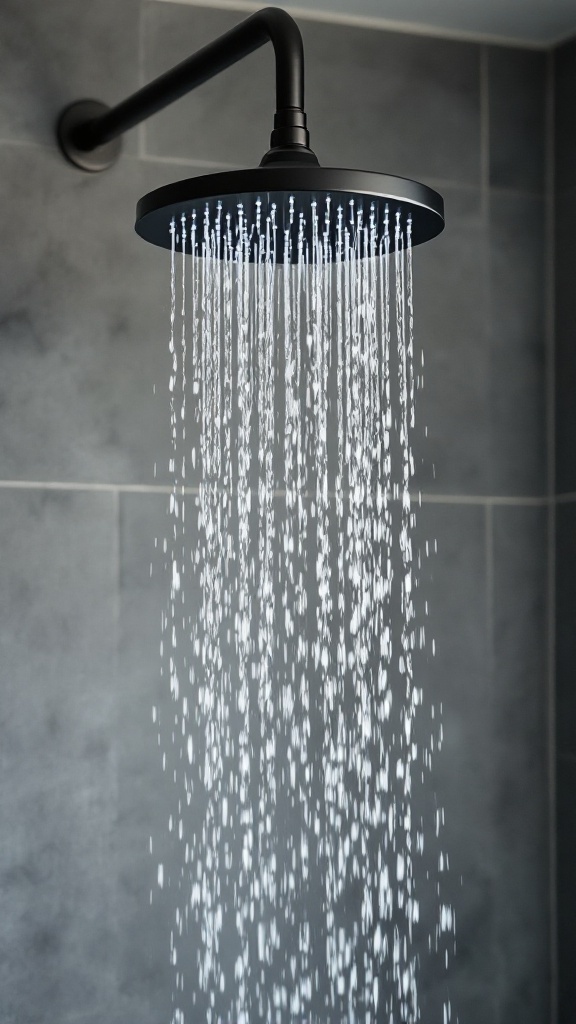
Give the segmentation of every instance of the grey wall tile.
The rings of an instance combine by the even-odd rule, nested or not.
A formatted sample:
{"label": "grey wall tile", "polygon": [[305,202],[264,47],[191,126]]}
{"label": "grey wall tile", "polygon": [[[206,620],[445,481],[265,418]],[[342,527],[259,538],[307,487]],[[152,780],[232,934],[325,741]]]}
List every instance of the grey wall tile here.
{"label": "grey wall tile", "polygon": [[559,948],[559,1001],[558,1024],[572,1024],[576,1002],[576,978],[574,970],[574,951],[576,944],[576,892],[574,880],[574,865],[576,857],[576,807],[574,796],[576,789],[576,760],[572,757],[560,757],[557,764],[558,865],[558,926]]}
{"label": "grey wall tile", "polygon": [[[38,0],[32,0],[23,6],[15,0],[5,0],[0,13],[0,139],[30,141],[53,145],[55,122],[60,112],[68,103],[85,98],[97,99],[112,105],[123,99],[138,87],[139,34],[138,29],[139,5],[137,0],[123,0],[122,4],[105,0],[95,5],[86,0],[61,0],[56,4],[45,4]],[[126,141],[127,151],[135,150],[136,138],[133,132]]]}
{"label": "grey wall tile", "polygon": [[[162,750],[158,745],[158,726],[152,723],[152,708],[156,706],[163,721],[173,713],[168,680],[161,677],[161,613],[166,610],[169,596],[169,574],[164,572],[163,537],[170,539],[167,495],[122,495],[120,507],[119,644],[119,685],[116,730],[119,754],[118,819],[115,849],[118,879],[117,903],[121,925],[116,935],[119,1019],[133,1019],[148,1024],[169,1018],[173,976],[170,961],[170,931],[174,923],[172,900],[157,888],[157,866],[160,861],[169,865],[174,855],[169,841],[168,818],[172,810],[174,787],[168,773],[162,770]],[[153,840],[152,855],[149,848],[150,836]]]}
{"label": "grey wall tile", "polygon": [[[418,513],[418,535],[438,539],[438,554],[423,565],[422,584],[430,609],[427,633],[436,640],[436,657],[426,664],[425,689],[443,704],[444,741],[433,770],[439,805],[445,805],[446,821],[443,844],[450,857],[448,892],[457,914],[457,949],[447,977],[453,1009],[463,1020],[542,1021],[548,1013],[548,927],[549,917],[547,739],[546,690],[544,675],[546,643],[545,602],[546,552],[546,512],[540,509],[494,509],[492,625],[488,621],[486,526],[484,509],[424,505]],[[442,980],[437,970],[424,991],[433,993]],[[489,634],[494,633],[493,663],[489,655]]]}
{"label": "grey wall tile", "polygon": [[490,185],[523,189],[543,193],[545,185],[546,159],[546,92],[549,57],[543,52],[489,46],[487,54],[489,94],[489,138],[490,156],[489,167]]}
{"label": "grey wall tile", "polygon": [[479,192],[472,190],[445,190],[446,228],[442,235],[414,251],[414,303],[415,365],[424,357],[423,389],[416,393],[415,484],[426,491],[457,494],[483,494],[490,490],[489,429],[488,395],[490,386],[489,327],[486,320],[487,284],[485,267],[486,239]]}
{"label": "grey wall tile", "polygon": [[[194,93],[151,119],[146,128],[146,150],[151,154],[164,157],[175,156],[236,166],[257,164],[268,148],[275,108],[274,91],[274,57],[272,47],[266,46],[202,86]],[[144,68],[146,80],[151,79],[221,35],[243,19],[237,12],[150,2],[144,9]]]}
{"label": "grey wall tile", "polygon": [[48,1005],[54,1018],[63,1020],[81,1004],[113,1005],[115,962],[111,937],[114,925],[115,883],[109,867],[115,831],[116,754],[109,734],[115,695],[116,589],[117,564],[116,517],[111,495],[0,491],[0,540],[3,568],[0,593],[2,705],[0,754],[2,773],[0,867],[3,913],[0,955],[2,979],[1,1019],[44,1022]]}
{"label": "grey wall tile", "polygon": [[[313,146],[322,164],[361,167],[407,176],[417,176],[477,184],[480,175],[479,48],[475,46],[301,20],[306,58],[307,105]],[[205,84],[197,94],[152,120],[146,133],[149,153],[252,166],[266,151],[275,104],[273,58],[270,46]],[[155,76],[242,20],[237,13],[151,2],[147,6],[145,26],[146,78]]]}
{"label": "grey wall tile", "polygon": [[494,682],[499,691],[492,756],[498,781],[497,799],[494,808],[498,847],[496,867],[494,940],[498,965],[494,980],[500,1003],[500,1020],[536,1022],[547,1019],[549,1006],[549,981],[548,972],[550,885],[549,858],[549,770],[548,729],[550,712],[546,670],[547,632],[546,609],[547,566],[547,509],[495,507],[493,511],[493,596]]}
{"label": "grey wall tile", "polygon": [[576,412],[574,398],[576,387],[576,293],[574,287],[574,270],[576,266],[576,188],[558,192],[556,198],[556,259],[555,264],[556,286],[556,329],[555,333],[556,349],[556,485],[558,493],[568,493],[576,490],[576,453],[574,443],[576,432]]}
{"label": "grey wall tile", "polygon": [[302,28],[307,59],[308,105],[313,141],[321,163],[336,166],[360,166],[399,175],[455,183],[477,184],[480,177],[480,52],[477,46],[436,39],[304,22]]}
{"label": "grey wall tile", "polygon": [[545,274],[543,205],[537,198],[492,195],[489,231],[485,233],[479,199],[474,193],[446,191],[446,228],[443,235],[414,252],[415,300],[415,340],[417,352],[424,353],[424,388],[416,397],[418,431],[427,428],[427,436],[416,441],[416,483],[424,490],[451,493],[542,495],[546,490],[546,384],[543,280]]}
{"label": "grey wall tile", "polygon": [[490,315],[491,324],[490,409],[490,443],[489,454],[491,486],[495,494],[528,495],[546,494],[546,402],[545,295],[546,267],[544,206],[540,200],[527,197],[492,195],[490,203]]}
{"label": "grey wall tile", "polygon": [[[136,200],[144,193],[180,173],[178,169],[138,163],[126,158],[103,175],[86,175],[67,165],[56,151],[6,146],[0,150],[0,192],[2,204],[9,213],[4,222],[4,242],[0,254],[0,317],[4,356],[1,412],[0,475],[9,479],[152,482],[156,462],[159,480],[168,471],[169,412],[168,394],[169,360],[170,256],[165,250],[143,243],[132,230]],[[39,208],[29,202],[30,193],[38,197]],[[18,186],[24,177],[27,183],[25,192]],[[158,400],[152,396],[156,384]]]}
{"label": "grey wall tile", "polygon": [[[501,697],[499,701],[500,738],[505,746],[510,746],[511,739],[522,748],[531,751],[545,747],[547,740],[548,692],[545,678],[546,666],[547,604],[546,600],[547,576],[548,512],[545,507],[494,506],[493,510],[494,608],[494,667],[501,684]],[[510,727],[513,722],[515,731],[511,737]]]}
{"label": "grey wall tile", "polygon": [[576,691],[574,667],[576,658],[576,505],[571,502],[566,504],[562,503],[557,506],[556,520],[557,538],[557,565],[556,588],[557,618],[556,636],[557,652],[557,741],[559,754],[576,755]]}
{"label": "grey wall tile", "polygon": [[[426,785],[435,789],[437,806],[445,810],[445,825],[437,840],[431,827],[425,837],[425,854],[431,877],[439,882],[443,900],[452,904],[456,915],[456,953],[445,972],[443,964],[423,957],[423,1019],[442,1019],[441,1000],[450,992],[453,1019],[477,1021],[498,1018],[498,995],[492,983],[497,966],[493,960],[496,912],[496,883],[500,856],[499,839],[495,823],[495,809],[499,789],[498,778],[492,758],[497,697],[489,668],[489,641],[485,512],[483,507],[424,504],[417,512],[417,547],[423,558],[416,598],[419,608],[427,600],[429,613],[426,621],[427,655],[415,662],[415,677],[425,689],[421,725],[420,744],[426,742],[426,731],[437,732],[439,717],[443,727],[443,742],[433,755],[432,770]],[[449,856],[449,870],[438,876],[437,867],[440,851]],[[429,542],[430,556],[425,558],[425,540]],[[431,704],[435,706],[435,720],[429,718]],[[430,655],[432,638],[435,643],[435,656]]]}
{"label": "grey wall tile", "polygon": [[555,151],[556,185],[557,189],[576,187],[576,143],[572,128],[574,107],[576,100],[576,38],[556,49],[554,54],[555,72]]}

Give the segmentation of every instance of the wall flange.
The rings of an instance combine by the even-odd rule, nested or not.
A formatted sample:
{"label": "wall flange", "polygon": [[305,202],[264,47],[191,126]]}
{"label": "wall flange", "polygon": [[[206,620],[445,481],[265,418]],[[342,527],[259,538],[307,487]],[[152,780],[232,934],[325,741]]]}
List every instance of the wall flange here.
{"label": "wall flange", "polygon": [[80,100],[69,105],[62,112],[57,123],[57,136],[60,147],[67,160],[80,169],[91,172],[99,172],[107,169],[115,163],[119,156],[122,148],[121,138],[117,137],[93,148],[84,148],[82,144],[82,129],[112,109],[105,104],[95,100]]}

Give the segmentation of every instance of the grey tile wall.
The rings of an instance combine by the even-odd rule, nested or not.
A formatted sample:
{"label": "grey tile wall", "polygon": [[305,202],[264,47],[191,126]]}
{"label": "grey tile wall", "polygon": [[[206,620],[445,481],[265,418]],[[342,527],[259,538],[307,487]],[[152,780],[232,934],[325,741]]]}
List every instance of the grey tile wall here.
{"label": "grey tile wall", "polygon": [[[0,525],[2,564],[0,579],[0,758],[5,782],[0,799],[0,1024],[116,1024],[170,1021],[172,976],[168,961],[172,907],[156,897],[156,860],[170,856],[165,819],[171,796],[159,759],[150,706],[169,707],[166,682],[159,675],[160,614],[167,587],[154,537],[165,536],[167,498],[152,488],[169,480],[168,370],[169,262],[164,252],[142,245],[131,230],[139,195],[161,184],[224,164],[253,164],[267,148],[273,105],[272,48],[268,47],[128,135],[121,163],[103,176],[85,176],[65,164],[53,144],[53,122],[64,103],[86,95],[114,103],[240,19],[240,13],[151,0],[8,2],[0,6],[0,344]],[[447,974],[432,960],[422,964],[423,1020],[438,1020],[447,991],[462,1024],[541,1024],[548,1019],[548,827],[545,654],[545,450],[544,163],[546,60],[541,54],[303,21],[312,142],[324,164],[360,166],[423,179],[446,195],[446,234],[415,253],[416,342],[425,355],[425,386],[418,405],[421,434],[416,484],[439,502],[425,502],[417,520],[423,536],[438,540],[438,552],[422,573],[437,654],[426,667],[426,685],[443,701],[444,743],[436,763],[437,796],[446,808],[445,844],[453,864],[444,886],[458,913],[457,953]],[[563,57],[559,73],[570,81],[571,63]]]}
{"label": "grey tile wall", "polygon": [[[160,898],[157,886],[157,862],[169,862],[167,818],[173,801],[169,780],[162,769],[161,752],[157,744],[157,728],[151,720],[154,705],[162,716],[171,714],[171,703],[167,682],[160,677],[160,614],[167,604],[168,590],[161,545],[168,532],[168,497],[162,494],[122,495],[119,522],[120,553],[119,564],[119,670],[118,717],[116,725],[119,752],[117,856],[119,921],[123,922],[117,933],[119,1019],[141,1021],[145,1024],[170,1019],[172,976],[169,960],[170,938],[173,916],[169,902]],[[153,837],[152,856],[148,845]],[[151,890],[155,895],[150,905]]]}
{"label": "grey tile wall", "polygon": [[490,296],[490,436],[488,463],[491,467],[491,483],[495,493],[543,495],[547,487],[546,442],[546,401],[547,355],[545,342],[546,298],[544,286],[547,274],[546,231],[546,207],[541,198],[497,193],[490,198],[489,288]]}
{"label": "grey tile wall", "polygon": [[[52,147],[54,124],[63,107],[79,98],[95,98],[112,105],[139,86],[138,22],[140,6],[137,0],[124,0],[120,6],[112,0],[104,0],[96,6],[68,0],[49,5],[33,0],[23,7],[15,0],[5,0],[2,6],[2,29],[0,45],[0,63],[4,85],[0,102],[0,138],[4,141],[38,143]],[[135,149],[134,135],[127,139],[127,149]]]}
{"label": "grey tile wall", "polygon": [[418,397],[418,420],[420,433],[427,427],[426,438],[421,441],[421,460],[416,469],[416,484],[426,491],[469,494],[490,493],[492,468],[489,458],[490,415],[487,401],[490,367],[490,329],[486,311],[488,307],[488,284],[485,268],[487,244],[481,194],[478,189],[444,188],[447,224],[443,234],[434,240],[434,247],[423,247],[414,251],[414,291],[418,297],[415,308],[415,343],[417,352],[424,353],[423,388]]}
{"label": "grey tile wall", "polygon": [[543,52],[515,50],[501,47],[490,47],[487,54],[489,90],[489,179],[492,187],[522,189],[542,195],[546,187],[546,93],[549,57]]}
{"label": "grey tile wall", "polygon": [[[493,760],[485,757],[486,747],[493,749],[495,717],[493,680],[490,668],[490,644],[486,512],[482,506],[425,505],[418,515],[418,534],[428,540],[432,553],[422,569],[420,600],[429,600],[428,638],[435,641],[435,657],[429,657],[421,675],[427,699],[442,708],[444,741],[433,765],[438,804],[445,807],[445,826],[439,848],[450,853],[450,871],[443,881],[444,895],[456,907],[457,921],[456,930],[457,954],[446,973],[439,961],[423,957],[424,992],[423,1019],[441,1014],[438,1002],[449,993],[454,1011],[464,1020],[481,1023],[482,1018],[498,1019],[498,997],[492,982],[496,969],[494,933],[495,889],[498,841],[494,825],[498,783]],[[437,858],[440,853],[432,835],[425,839]]]}
{"label": "grey tile wall", "polygon": [[[167,377],[170,287],[168,266],[151,247],[143,246],[133,231],[136,199],[164,179],[155,167],[126,158],[107,175],[85,178],[64,163],[54,149],[4,146],[0,152],[0,200],[7,213],[4,220],[4,241],[0,254],[0,298],[5,360],[2,382],[0,468],[3,479],[19,479],[140,483],[153,482],[154,461],[165,480],[168,458],[160,404],[153,401],[153,385]],[[38,203],[30,203],[30,194],[38,196]],[[152,282],[143,293],[142,280]]]}
{"label": "grey tile wall", "polygon": [[[548,516],[546,508],[494,508],[493,513],[493,646],[495,699],[495,741],[493,745],[493,764],[498,783],[494,810],[499,849],[495,874],[496,907],[494,940],[497,966],[494,980],[499,996],[498,1002],[501,1021],[548,1020],[550,973],[543,968],[550,944],[549,861],[549,828],[541,829],[541,821],[550,823],[548,767],[549,758],[547,728],[549,718],[546,651],[547,545]],[[539,960],[543,969],[535,975],[529,966]]]}
{"label": "grey tile wall", "polygon": [[115,716],[116,672],[117,529],[114,497],[110,495],[0,490],[0,527],[3,567],[0,594],[2,653],[0,673],[2,696],[0,887],[3,907],[0,947],[1,977],[0,1020],[37,1022],[76,1019],[82,1006],[94,1007],[105,1017],[114,1007],[110,998],[115,970],[114,935],[116,880],[111,864],[116,831],[117,752],[109,730]]}

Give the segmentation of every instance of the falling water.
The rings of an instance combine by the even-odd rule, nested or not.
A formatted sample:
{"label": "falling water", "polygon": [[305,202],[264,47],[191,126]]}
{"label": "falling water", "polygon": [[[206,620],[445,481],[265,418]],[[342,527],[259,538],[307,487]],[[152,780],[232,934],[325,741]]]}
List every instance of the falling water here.
{"label": "falling water", "polygon": [[[428,701],[421,667],[426,663],[425,609],[420,607],[412,484],[417,376],[414,351],[411,222],[390,211],[327,198],[322,206],[291,197],[284,210],[259,200],[230,212],[218,204],[172,222],[170,372],[171,473],[170,530],[163,543],[171,583],[162,622],[162,653],[172,699],[168,720],[159,724],[165,770],[172,773],[173,803],[167,824],[176,850],[171,868],[158,864],[158,885],[171,888],[175,914],[170,938],[175,1024],[284,1022],[416,1022],[421,1019],[417,984],[422,948],[447,951],[456,931],[454,913],[441,899],[438,880],[419,868],[428,829],[437,843],[444,813],[436,807],[425,820],[423,808],[439,727],[437,717],[428,741],[419,722]],[[436,920],[420,922],[421,897],[433,886]],[[451,1019],[450,1003],[444,1002],[444,1023]]]}

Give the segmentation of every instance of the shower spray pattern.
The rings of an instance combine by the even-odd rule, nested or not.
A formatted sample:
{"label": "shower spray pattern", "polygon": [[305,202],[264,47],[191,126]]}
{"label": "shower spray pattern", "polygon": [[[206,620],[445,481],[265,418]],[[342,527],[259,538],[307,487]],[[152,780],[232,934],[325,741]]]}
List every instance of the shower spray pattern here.
{"label": "shower spray pattern", "polygon": [[[175,905],[169,952],[174,970],[174,1021],[236,1024],[303,1022],[419,1022],[417,930],[421,931],[418,863],[425,843],[423,799],[413,800],[431,769],[437,735],[422,743],[417,722],[426,699],[414,660],[426,647],[424,612],[417,599],[418,565],[411,494],[417,369],[414,354],[411,223],[389,208],[380,223],[370,202],[304,201],[295,196],[282,209],[264,200],[238,205],[233,216],[219,204],[172,222],[170,418],[172,436],[170,528],[164,543],[170,590],[162,619],[162,658],[172,697],[170,721],[158,724],[164,767],[173,774],[174,798],[168,823],[177,853],[169,882]],[[455,916],[436,890],[438,918],[425,928],[431,950],[454,941]],[[164,864],[158,867],[159,885],[168,885]],[[442,812],[435,809],[438,836]]]}

